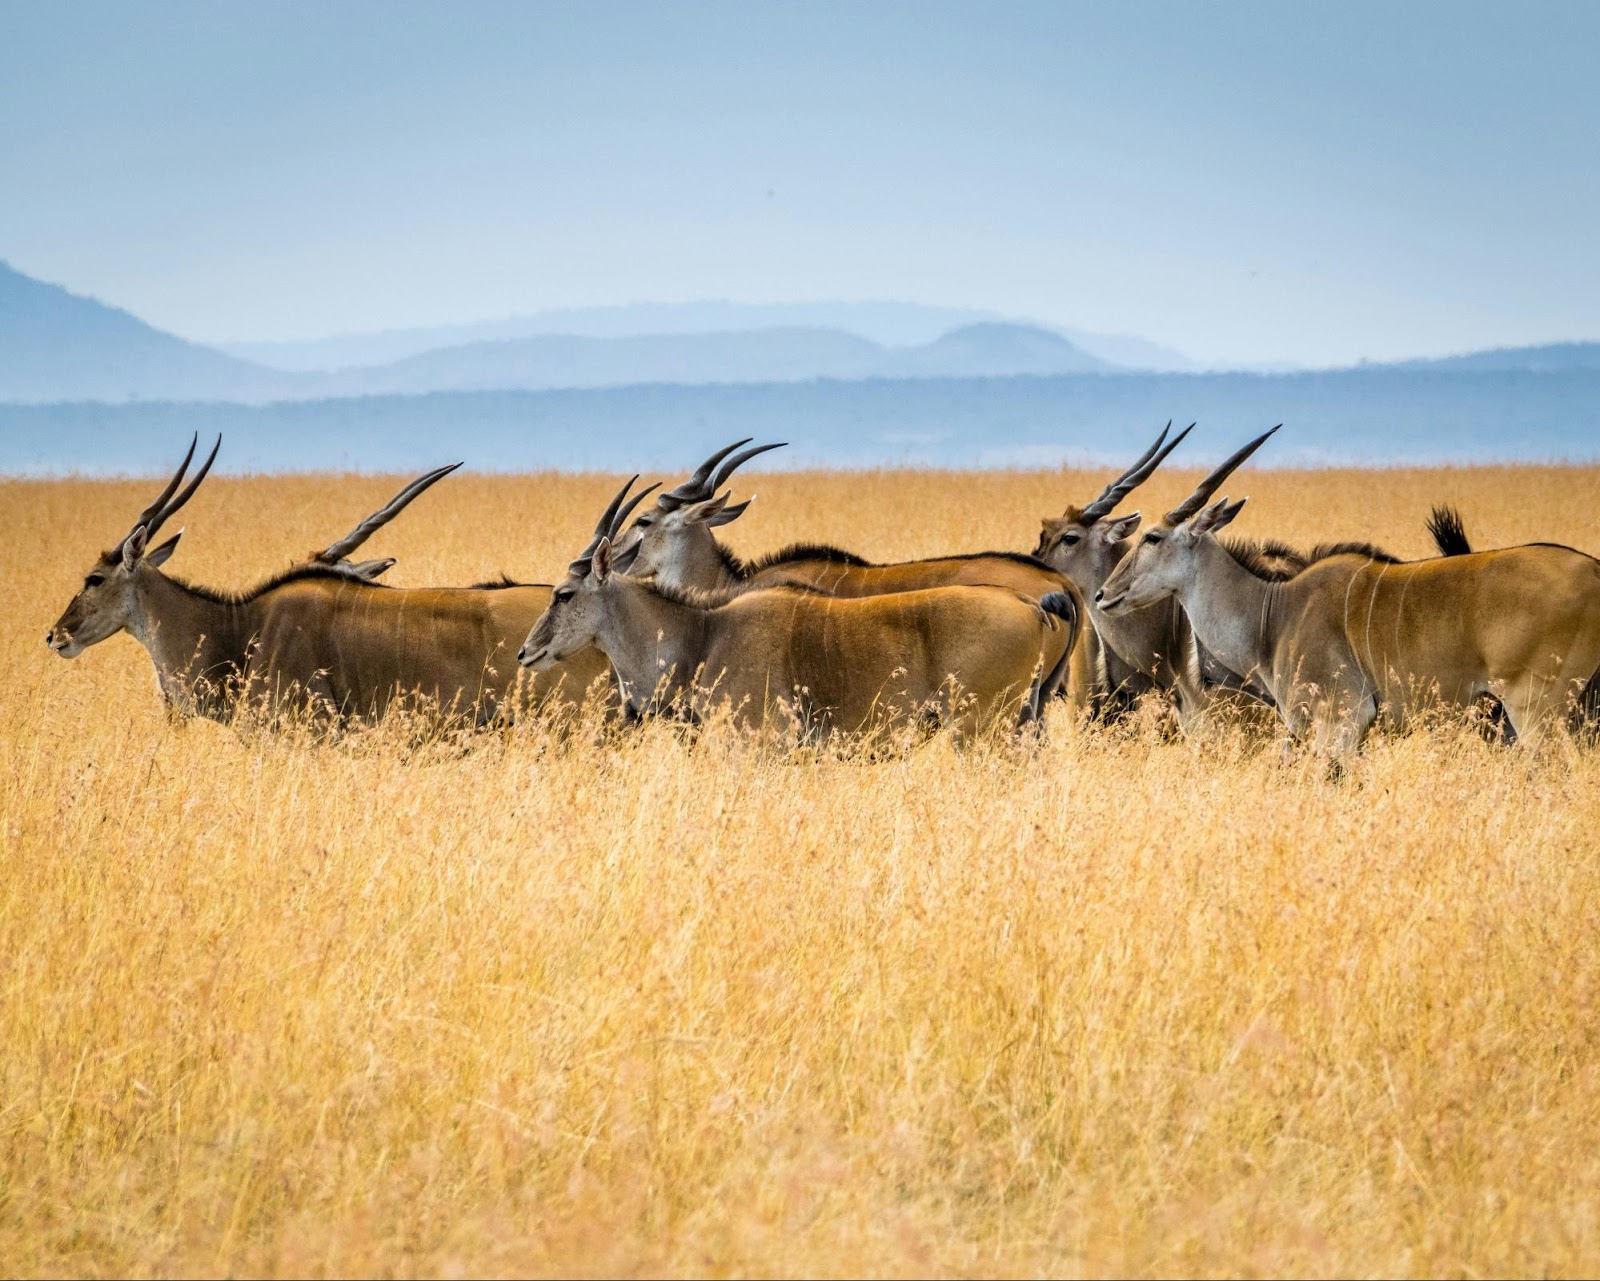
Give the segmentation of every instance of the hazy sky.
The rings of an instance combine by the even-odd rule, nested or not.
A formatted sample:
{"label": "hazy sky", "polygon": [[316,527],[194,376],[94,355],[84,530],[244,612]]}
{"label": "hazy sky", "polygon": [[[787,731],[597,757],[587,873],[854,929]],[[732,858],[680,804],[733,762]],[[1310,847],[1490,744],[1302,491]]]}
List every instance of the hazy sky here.
{"label": "hazy sky", "polygon": [[604,5],[328,3],[79,4],[0,1],[0,258],[195,339],[306,338],[337,332],[487,319],[559,306],[711,298],[746,300],[896,299],[976,306],[1166,342],[1205,360],[1331,362],[1600,335],[1600,4],[1004,4]]}

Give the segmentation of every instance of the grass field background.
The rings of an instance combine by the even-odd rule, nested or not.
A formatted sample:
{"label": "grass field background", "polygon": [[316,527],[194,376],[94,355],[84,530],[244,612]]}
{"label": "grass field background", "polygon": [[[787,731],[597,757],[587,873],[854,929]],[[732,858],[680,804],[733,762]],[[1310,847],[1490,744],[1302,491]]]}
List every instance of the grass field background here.
{"label": "grass field background", "polygon": [[[42,640],[98,552],[120,538],[157,483],[3,482],[5,603],[0,608],[0,1263],[21,1273],[1310,1273],[1593,1274],[1600,1259],[1600,758],[1557,743],[1532,763],[1452,724],[1374,743],[1343,783],[1245,733],[1200,746],[1163,739],[1154,720],[1114,733],[1078,732],[1058,716],[1040,749],[932,743],[897,760],[787,759],[712,733],[692,743],[661,725],[604,744],[528,726],[462,743],[376,730],[331,743],[165,719],[146,654],[124,635],[65,663]],[[1358,536],[1419,556],[1430,503],[1456,501],[1480,547],[1542,538],[1600,550],[1600,468],[1243,472],[1228,489],[1252,497],[1237,530],[1309,542]],[[749,475],[757,502],[727,534],[741,552],[824,538],[877,558],[1033,545],[1040,517],[1097,493],[1101,473],[895,473]],[[400,558],[394,584],[462,583],[501,572],[548,581],[583,543],[616,477],[450,477],[369,546]],[[169,569],[213,586],[242,587],[340,534],[395,489],[396,477],[212,478],[180,518],[190,530]],[[1197,478],[1162,472],[1126,506],[1159,513]]]}

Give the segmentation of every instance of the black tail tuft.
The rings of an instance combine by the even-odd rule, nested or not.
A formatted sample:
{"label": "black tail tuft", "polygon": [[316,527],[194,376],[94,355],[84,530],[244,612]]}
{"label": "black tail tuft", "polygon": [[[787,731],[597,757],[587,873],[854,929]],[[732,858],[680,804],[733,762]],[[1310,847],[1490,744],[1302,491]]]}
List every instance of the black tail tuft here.
{"label": "black tail tuft", "polygon": [[1039,599],[1039,607],[1044,611],[1064,621],[1069,627],[1076,628],[1078,621],[1078,611],[1076,602],[1068,592],[1051,592]]}
{"label": "black tail tuft", "polygon": [[1439,504],[1434,506],[1426,523],[1427,528],[1440,555],[1445,557],[1471,554],[1472,550],[1459,511],[1449,504]]}

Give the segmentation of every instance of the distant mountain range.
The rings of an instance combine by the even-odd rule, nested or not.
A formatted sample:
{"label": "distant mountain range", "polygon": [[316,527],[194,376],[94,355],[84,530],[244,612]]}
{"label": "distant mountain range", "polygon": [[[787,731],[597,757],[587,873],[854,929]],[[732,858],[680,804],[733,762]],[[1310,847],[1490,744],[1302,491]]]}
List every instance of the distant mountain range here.
{"label": "distant mountain range", "polygon": [[[1290,423],[1273,462],[1596,458],[1600,453],[1600,343],[1566,343],[1313,373],[1155,372],[1124,368],[1053,329],[970,313],[898,304],[812,304],[758,308],[722,303],[564,313],[538,321],[598,331],[489,336],[475,328],[367,336],[360,341],[479,336],[349,368],[282,370],[161,333],[128,313],[0,266],[0,472],[158,469],[190,430],[226,430],[228,469],[318,467],[397,469],[437,462],[442,439],[481,468],[664,466],[724,436],[762,435],[796,441],[786,464],[1052,465],[1067,458],[1112,459],[1152,423],[1199,418],[1229,437],[1280,420]],[[887,333],[917,336],[914,342],[882,342]],[[877,337],[843,327],[852,317]],[[627,333],[636,324],[656,325],[659,332]]]}
{"label": "distant mountain range", "polygon": [[[761,304],[706,301],[700,302],[561,309],[492,322],[344,335],[303,342],[239,342],[220,345],[228,354],[278,369],[299,372],[326,371],[394,362],[440,348],[552,335],[594,338],[634,338],[650,336],[729,333],[771,329],[840,330],[886,347],[913,347],[927,344],[952,330],[982,323],[1028,323],[990,311],[898,302],[836,302]],[[1196,369],[1195,363],[1181,353],[1136,337],[1054,327],[1054,331],[1095,359],[1127,368],[1173,371]]]}
{"label": "distant mountain range", "polygon": [[[128,313],[31,278],[0,262],[0,401],[226,400],[240,403],[471,390],[521,390],[618,386],[647,383],[749,383],[915,376],[931,378],[1103,372],[1115,367],[1044,327],[995,321],[969,322],[920,344],[893,347],[836,327],[798,326],[600,336],[550,333],[439,346],[382,363],[327,370],[281,370],[182,340],[150,326]],[[885,316],[910,314],[909,306],[882,305],[870,312],[882,326]],[[710,315],[725,312],[730,305],[710,305]]]}

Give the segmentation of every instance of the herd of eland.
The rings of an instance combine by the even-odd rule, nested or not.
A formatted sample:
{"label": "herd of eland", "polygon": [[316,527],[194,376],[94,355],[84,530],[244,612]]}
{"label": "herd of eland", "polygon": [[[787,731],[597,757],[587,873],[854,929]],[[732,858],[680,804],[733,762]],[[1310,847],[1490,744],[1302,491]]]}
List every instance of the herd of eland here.
{"label": "herd of eland", "polygon": [[1337,765],[1357,750],[1374,722],[1400,726],[1427,707],[1491,708],[1504,737],[1531,748],[1560,724],[1587,729],[1600,719],[1600,560],[1568,547],[1543,543],[1474,553],[1454,512],[1438,507],[1429,523],[1440,555],[1405,562],[1368,543],[1328,543],[1303,552],[1282,543],[1219,537],[1245,504],[1217,496],[1223,484],[1278,428],[1236,451],[1175,508],[1140,532],[1141,514],[1117,510],[1190,433],[1167,431],[1093,500],[1045,520],[1033,553],[998,550],[880,565],[837,547],[802,543],[755,561],[740,560],[714,533],[745,512],[725,487],[738,466],[776,446],[739,441],[713,455],[675,489],[621,487],[558,585],[492,582],[464,587],[394,588],[379,581],[394,560],[350,560],[365,540],[460,463],[423,474],[342,538],[244,594],[218,592],[163,573],[183,531],[157,544],[156,535],[205,480],[218,448],[188,477],[198,441],[120,543],[99,557],[46,641],[68,659],[124,629],[145,646],[172,711],[226,720],[246,705],[307,712],[328,723],[378,719],[397,704],[422,704],[476,724],[573,710],[592,698],[621,723],[659,714],[697,721],[722,708],[739,725],[803,738],[942,726],[960,735],[1038,725],[1053,699],[1079,717],[1115,721],[1143,697],[1168,700],[1186,734],[1225,708],[1271,708],[1289,735]]}

